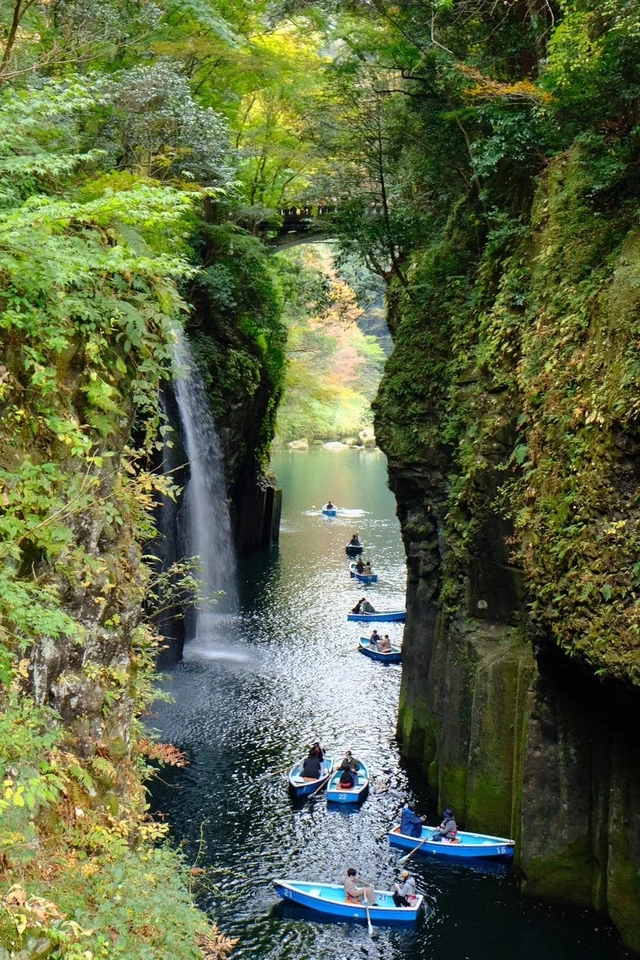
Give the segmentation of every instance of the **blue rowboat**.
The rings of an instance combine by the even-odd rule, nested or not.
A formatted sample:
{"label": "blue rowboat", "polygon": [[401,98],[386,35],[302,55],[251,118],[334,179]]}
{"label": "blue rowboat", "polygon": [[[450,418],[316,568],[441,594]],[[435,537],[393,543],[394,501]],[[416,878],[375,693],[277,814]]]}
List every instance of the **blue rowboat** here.
{"label": "blue rowboat", "polygon": [[515,850],[515,840],[462,831],[458,831],[456,841],[434,841],[430,839],[438,828],[431,826],[423,826],[420,837],[412,837],[401,833],[399,825],[388,833],[390,845],[413,850],[420,844],[420,848],[416,852],[445,857],[464,858],[485,858],[489,857],[512,858]]}
{"label": "blue rowboat", "polygon": [[327,509],[326,505],[322,507],[322,515],[329,517],[337,517],[337,509],[335,506]]}
{"label": "blue rowboat", "polygon": [[[347,902],[343,885],[314,882],[309,882],[274,879],[273,884],[279,896],[284,900],[305,906],[339,920],[367,922],[367,911],[364,906],[354,902]],[[412,923],[416,921],[423,904],[423,895],[418,896],[411,907],[395,907],[392,892],[375,890],[376,904],[367,908],[372,923]]]}
{"label": "blue rowboat", "polygon": [[357,579],[358,581],[367,585],[378,582],[378,574],[373,574],[358,573],[358,572],[354,564],[351,564],[350,569],[350,574],[351,578]]}
{"label": "blue rowboat", "polygon": [[359,643],[359,651],[371,659],[381,662],[391,664],[398,664],[402,662],[402,657],[400,647],[392,647],[390,652],[385,653],[371,647],[370,638],[361,637]]}
{"label": "blue rowboat", "polygon": [[364,550],[364,545],[360,544],[355,545],[350,543],[348,543],[345,548],[346,555],[352,556],[356,555],[360,553]]}
{"label": "blue rowboat", "polygon": [[406,611],[379,611],[372,613],[356,614],[351,612],[347,614],[347,620],[351,621],[366,622],[381,622],[404,621],[406,616]]}
{"label": "blue rowboat", "polygon": [[363,799],[369,788],[369,777],[367,768],[363,762],[359,760],[359,766],[358,770],[354,775],[354,783],[353,787],[345,789],[339,786],[339,782],[342,771],[338,769],[334,771],[330,778],[327,790],[327,800],[343,803],[356,803]]}
{"label": "blue rowboat", "polygon": [[303,760],[296,764],[291,770],[288,777],[289,787],[296,797],[300,797],[308,795],[324,787],[329,779],[333,766],[333,760],[326,758],[322,762],[322,774],[320,778],[311,780],[302,777],[301,773],[304,761]]}

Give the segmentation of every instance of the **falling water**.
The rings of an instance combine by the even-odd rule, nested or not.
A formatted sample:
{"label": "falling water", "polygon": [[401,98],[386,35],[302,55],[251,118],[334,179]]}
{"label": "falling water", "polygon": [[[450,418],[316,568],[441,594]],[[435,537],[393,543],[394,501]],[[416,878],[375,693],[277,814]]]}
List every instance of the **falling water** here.
{"label": "falling water", "polygon": [[200,574],[204,597],[220,590],[226,595],[215,605],[213,618],[206,612],[212,608],[205,604],[198,608],[196,632],[200,640],[209,633],[218,613],[235,611],[237,598],[236,589],[236,568],[221,447],[209,407],[203,381],[188,343],[180,332],[176,331],[174,348],[175,380],[174,384],[190,475],[185,487],[183,506],[186,516],[186,551],[189,556],[199,556],[202,569]]}

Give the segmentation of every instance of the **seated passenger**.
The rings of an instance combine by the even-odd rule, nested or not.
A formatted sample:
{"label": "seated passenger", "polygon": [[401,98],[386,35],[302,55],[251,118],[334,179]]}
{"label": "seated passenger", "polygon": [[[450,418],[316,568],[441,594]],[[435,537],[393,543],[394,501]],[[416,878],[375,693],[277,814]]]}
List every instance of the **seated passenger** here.
{"label": "seated passenger", "polygon": [[335,508],[332,502],[330,501],[329,500],[326,504],[324,509],[330,510]]}
{"label": "seated passenger", "polygon": [[364,571],[364,564],[361,558],[359,558],[356,563],[355,565],[357,573],[362,574]]}
{"label": "seated passenger", "polygon": [[375,904],[375,891],[373,887],[357,877],[357,871],[353,868],[349,868],[344,882],[344,887],[347,900],[359,903],[363,901],[370,906]]}
{"label": "seated passenger", "polygon": [[411,837],[420,838],[422,830],[422,826],[425,821],[425,817],[418,816],[415,812],[415,802],[409,802],[403,810],[401,819],[400,832],[405,835]]}
{"label": "seated passenger", "polygon": [[435,841],[455,841],[457,834],[457,826],[452,808],[446,808],[443,813],[443,821],[439,826],[436,833],[432,835],[431,839]]}
{"label": "seated passenger", "polygon": [[319,742],[314,742],[313,746],[309,752],[309,757],[316,756],[321,762],[324,758],[324,752]]}
{"label": "seated passenger", "polygon": [[370,637],[370,646],[373,648],[378,649],[380,648],[381,638],[377,630],[374,629]]}
{"label": "seated passenger", "polygon": [[353,773],[347,769],[342,771],[339,780],[339,789],[349,789],[353,787],[355,782]]}
{"label": "seated passenger", "polygon": [[360,614],[361,612],[362,605],[365,601],[366,603],[366,598],[362,597],[351,610],[351,613],[356,614]]}
{"label": "seated passenger", "polygon": [[358,537],[358,533],[356,532],[355,531],[349,543],[352,546],[359,546],[361,545]]}
{"label": "seated passenger", "polygon": [[372,570],[370,561],[367,560],[364,564],[364,571],[365,575],[370,575],[372,574]]}
{"label": "seated passenger", "polygon": [[405,869],[400,872],[400,883],[396,884],[393,895],[393,900],[396,907],[408,907],[414,905],[417,895],[415,880],[410,875],[408,870]]}
{"label": "seated passenger", "polygon": [[371,604],[365,597],[361,604],[360,613],[376,613],[375,608]]}
{"label": "seated passenger", "polygon": [[384,636],[380,641],[378,646],[378,650],[383,653],[389,653],[392,649],[392,645],[390,639],[388,635],[384,635]]}
{"label": "seated passenger", "polygon": [[304,761],[301,772],[301,776],[306,779],[317,779],[321,776],[322,768],[320,759],[316,756],[310,754]]}
{"label": "seated passenger", "polygon": [[351,751],[347,750],[339,768],[341,770],[348,770],[355,774],[359,768],[359,761],[353,756]]}

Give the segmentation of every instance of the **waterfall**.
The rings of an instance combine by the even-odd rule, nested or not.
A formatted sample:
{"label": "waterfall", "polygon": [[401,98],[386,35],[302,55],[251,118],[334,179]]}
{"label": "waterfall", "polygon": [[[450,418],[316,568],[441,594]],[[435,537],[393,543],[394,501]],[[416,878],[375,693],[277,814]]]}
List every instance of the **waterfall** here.
{"label": "waterfall", "polygon": [[[185,450],[189,463],[189,476],[184,491],[182,508],[185,524],[185,538],[186,555],[199,556],[202,568],[200,575],[204,596],[222,590],[225,594],[213,608],[199,606],[197,612],[196,634],[202,639],[218,613],[235,611],[237,606],[236,567],[221,447],[210,410],[203,381],[188,342],[180,332],[176,330],[174,350],[174,387],[183,434]],[[207,617],[207,610],[214,615]]]}

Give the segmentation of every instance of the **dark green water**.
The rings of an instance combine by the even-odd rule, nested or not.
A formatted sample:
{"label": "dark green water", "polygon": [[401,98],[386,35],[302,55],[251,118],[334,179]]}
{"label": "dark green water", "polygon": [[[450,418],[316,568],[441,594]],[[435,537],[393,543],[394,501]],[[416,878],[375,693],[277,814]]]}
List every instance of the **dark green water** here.
{"label": "dark green water", "polygon": [[[176,743],[192,760],[185,770],[164,771],[154,788],[153,807],[167,814],[177,841],[184,841],[187,856],[208,870],[209,889],[201,899],[226,934],[241,938],[233,957],[308,960],[350,960],[357,957],[416,960],[616,960],[628,956],[605,921],[580,911],[536,903],[521,897],[515,877],[504,866],[454,866],[415,856],[412,868],[428,903],[428,915],[413,931],[379,927],[372,941],[364,926],[323,922],[314,915],[279,903],[270,882],[274,876],[340,882],[347,865],[354,865],[380,888],[394,883],[400,851],[390,849],[385,834],[410,794],[424,801],[414,777],[401,765],[394,736],[401,667],[377,665],[355,651],[359,625],[346,622],[346,613],[363,591],[350,580],[343,546],[357,528],[380,575],[380,583],[367,591],[375,607],[393,609],[404,606],[404,556],[393,498],[386,486],[386,461],[380,452],[315,450],[277,454],[273,466],[285,493],[280,547],[244,559],[239,566],[239,615],[208,624],[208,639],[187,645],[184,662],[172,671],[167,687],[176,703],[160,706],[155,724],[163,740]],[[298,806],[288,798],[284,773],[317,738],[323,740],[331,756],[350,748],[369,763],[375,785],[362,807],[352,810],[327,806],[323,793]],[[318,508],[329,498],[352,515],[331,520],[320,517]],[[401,638],[401,625],[388,624],[392,640]]]}

